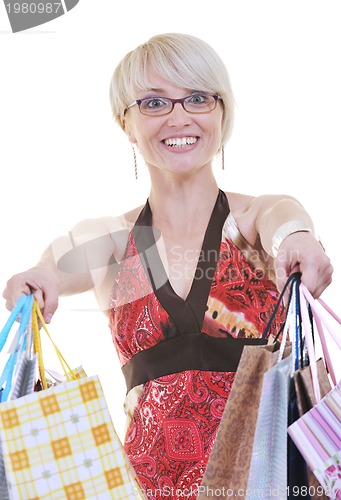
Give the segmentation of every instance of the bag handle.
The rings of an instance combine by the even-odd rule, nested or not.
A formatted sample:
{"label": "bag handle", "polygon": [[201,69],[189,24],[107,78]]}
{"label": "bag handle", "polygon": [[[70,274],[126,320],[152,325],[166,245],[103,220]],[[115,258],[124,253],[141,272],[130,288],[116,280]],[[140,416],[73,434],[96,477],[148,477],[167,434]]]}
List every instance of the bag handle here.
{"label": "bag handle", "polygon": [[306,299],[309,303],[314,313],[314,317],[318,317],[325,326],[336,344],[341,351],[341,336],[336,334],[334,326],[332,325],[331,318],[334,318],[341,326],[341,318],[321,299],[314,299],[306,287],[303,284],[302,291]]}
{"label": "bag handle", "polygon": [[293,360],[294,370],[297,370],[298,368],[303,366],[303,341],[302,328],[301,313],[300,300],[299,289],[300,281],[298,280],[293,283],[293,293],[295,298],[294,325],[294,332],[293,337],[295,340],[293,347]]}
{"label": "bag handle", "polygon": [[319,384],[318,379],[316,357],[314,344],[310,320],[308,313],[307,305],[301,284],[300,287],[300,295],[301,311],[303,327],[305,332],[305,338],[309,359],[309,364],[312,381],[313,388],[316,402],[320,401],[321,397]]}
{"label": "bag handle", "polygon": [[20,322],[18,331],[10,349],[10,355],[7,361],[0,378],[0,389],[3,389],[1,393],[1,401],[7,401],[11,389],[15,367],[17,363],[18,357],[26,348],[27,342],[27,337],[25,334],[29,326],[33,299],[33,295],[23,295],[18,300],[0,334],[0,353],[7,341],[10,332],[15,321],[20,317]]}
{"label": "bag handle", "polygon": [[[297,282],[296,278],[290,280],[291,286],[290,293],[285,321],[281,328],[276,336],[276,341],[280,333],[283,334],[281,343],[280,344],[279,353],[277,362],[281,361],[283,357],[286,344],[286,339],[288,335],[289,331],[291,331],[294,326],[294,322],[296,318],[295,314],[296,308],[296,299],[294,291],[295,286]],[[296,339],[295,335],[292,340],[292,351],[295,352]],[[293,365],[295,361],[293,357]],[[293,373],[294,369],[293,367],[292,371]]]}
{"label": "bag handle", "polygon": [[[329,374],[335,387],[337,384],[336,378],[329,353],[325,337],[323,325],[324,325],[337,345],[340,350],[341,346],[341,336],[338,337],[330,321],[330,315],[339,322],[336,315],[328,305],[325,309],[323,306],[324,302],[320,299],[314,299],[308,290],[302,283],[300,289],[302,303],[309,304],[313,313],[314,320],[318,331],[324,356]],[[309,353],[310,365],[313,386],[316,402],[320,401],[321,398],[320,393],[320,389],[317,376],[317,369],[315,352]],[[307,326],[306,313],[304,318],[305,324],[305,329],[308,334],[308,341],[311,340],[311,331]],[[311,344],[310,349],[312,350]]]}
{"label": "bag handle", "polygon": [[16,320],[20,317],[19,332],[19,337],[23,333],[28,326],[30,318],[30,314],[32,306],[33,300],[33,295],[23,295],[20,296],[7,321],[1,331],[0,336],[0,352],[1,352],[7,340],[12,327]]}
{"label": "bag handle", "polygon": [[40,376],[41,381],[43,389],[47,389],[48,387],[46,378],[45,374],[45,370],[42,349],[41,339],[38,321],[39,320],[44,330],[53,346],[54,349],[61,365],[67,381],[75,380],[80,378],[70,367],[62,354],[54,342],[48,330],[43,316],[38,305],[36,300],[34,299],[33,303],[32,312],[32,325],[34,341],[34,347],[38,357],[38,365]]}
{"label": "bag handle", "polygon": [[310,305],[321,342],[323,354],[327,365],[328,371],[331,377],[334,387],[337,383],[336,378],[326,341],[323,327],[323,323],[339,349],[341,349],[341,336],[336,334],[334,326],[331,321],[332,317],[341,325],[341,320],[331,308],[321,299],[314,299],[308,290],[305,285],[301,284],[302,293],[305,299]]}
{"label": "bag handle", "polygon": [[[284,296],[289,286],[292,285],[292,282],[297,281],[299,282],[302,273],[297,272],[292,274],[288,278],[276,303],[273,311],[271,315],[264,331],[261,337],[262,340],[266,339],[268,335],[273,321],[278,312],[280,306],[282,306]],[[277,334],[275,340],[277,340],[278,336],[282,333],[286,326],[286,324],[284,323]],[[290,304],[291,300],[292,290],[292,286],[290,289],[290,294],[288,304]]]}
{"label": "bag handle", "polygon": [[315,321],[321,342],[323,353],[326,363],[328,372],[330,375],[334,386],[337,385],[337,381],[335,373],[333,367],[329,352],[325,338],[323,327],[322,323],[319,317],[315,316]]}
{"label": "bag handle", "polygon": [[279,352],[280,352],[278,362],[282,359],[286,342],[286,340],[290,332],[290,336],[292,351],[292,362],[291,375],[301,366],[303,366],[304,357],[303,350],[303,338],[302,329],[301,312],[299,292],[300,279],[300,275],[296,275],[294,279],[291,280],[290,294],[289,299],[284,327],[279,330],[283,332],[283,336]]}

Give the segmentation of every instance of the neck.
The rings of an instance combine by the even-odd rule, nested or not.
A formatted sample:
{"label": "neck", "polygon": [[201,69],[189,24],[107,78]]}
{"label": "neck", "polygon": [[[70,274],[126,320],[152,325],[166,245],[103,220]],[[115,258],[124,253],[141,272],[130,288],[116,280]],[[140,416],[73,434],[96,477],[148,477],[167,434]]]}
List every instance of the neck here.
{"label": "neck", "polygon": [[149,199],[155,225],[165,225],[170,228],[185,229],[194,225],[206,224],[215,204],[219,189],[216,181],[213,175],[201,177],[197,175],[190,178],[178,177],[172,175],[163,177],[163,182],[159,179],[157,183],[152,181],[152,186]]}

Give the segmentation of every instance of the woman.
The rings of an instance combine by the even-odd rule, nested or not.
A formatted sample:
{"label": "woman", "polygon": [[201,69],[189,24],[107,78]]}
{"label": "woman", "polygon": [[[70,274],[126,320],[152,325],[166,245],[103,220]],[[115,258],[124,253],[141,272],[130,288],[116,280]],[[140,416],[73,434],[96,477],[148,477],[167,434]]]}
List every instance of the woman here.
{"label": "woman", "polygon": [[[4,293],[8,309],[12,308],[19,295],[33,290],[48,322],[56,309],[59,295],[80,292],[93,288],[102,307],[109,314],[111,331],[127,383],[126,409],[128,418],[125,448],[149,498],[179,498],[187,491],[187,498],[196,498],[195,491],[202,478],[234,376],[242,348],[247,343],[255,343],[266,325],[287,275],[297,270],[302,273],[302,280],[316,298],[331,281],[332,267],[320,244],[315,237],[312,220],[297,200],[283,196],[266,196],[254,197],[220,191],[212,171],[212,161],[229,137],[233,120],[233,99],[226,68],[215,52],[203,41],[187,35],[166,34],[156,36],[127,55],[116,68],[110,87],[111,101],[114,115],[134,147],[138,148],[148,168],[151,180],[151,191],[146,205],[135,209],[122,217],[81,222],[70,234],[70,241],[59,239],[46,251],[37,266],[10,279]],[[274,333],[282,319],[279,315],[272,327]],[[89,268],[84,274],[83,264]]]}

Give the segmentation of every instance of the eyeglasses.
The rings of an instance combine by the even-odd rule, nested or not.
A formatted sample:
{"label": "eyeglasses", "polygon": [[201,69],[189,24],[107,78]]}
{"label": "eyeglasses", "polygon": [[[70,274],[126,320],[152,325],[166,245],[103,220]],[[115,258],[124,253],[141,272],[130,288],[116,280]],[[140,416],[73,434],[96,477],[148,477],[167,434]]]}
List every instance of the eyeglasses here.
{"label": "eyeglasses", "polygon": [[194,93],[181,99],[174,99],[163,97],[150,97],[136,100],[125,109],[124,114],[125,115],[128,109],[137,104],[141,113],[148,116],[161,116],[166,115],[172,112],[176,103],[180,103],[185,111],[195,114],[208,113],[216,109],[217,101],[222,98],[217,94],[198,93]]}

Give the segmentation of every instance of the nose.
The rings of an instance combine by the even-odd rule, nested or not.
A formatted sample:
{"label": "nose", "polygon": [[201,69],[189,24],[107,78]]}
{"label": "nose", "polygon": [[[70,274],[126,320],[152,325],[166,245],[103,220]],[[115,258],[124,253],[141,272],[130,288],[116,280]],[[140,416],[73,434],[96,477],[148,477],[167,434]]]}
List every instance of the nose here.
{"label": "nose", "polygon": [[170,126],[174,126],[181,127],[191,123],[192,119],[191,114],[186,111],[181,103],[175,103],[172,111],[168,116],[168,122]]}

